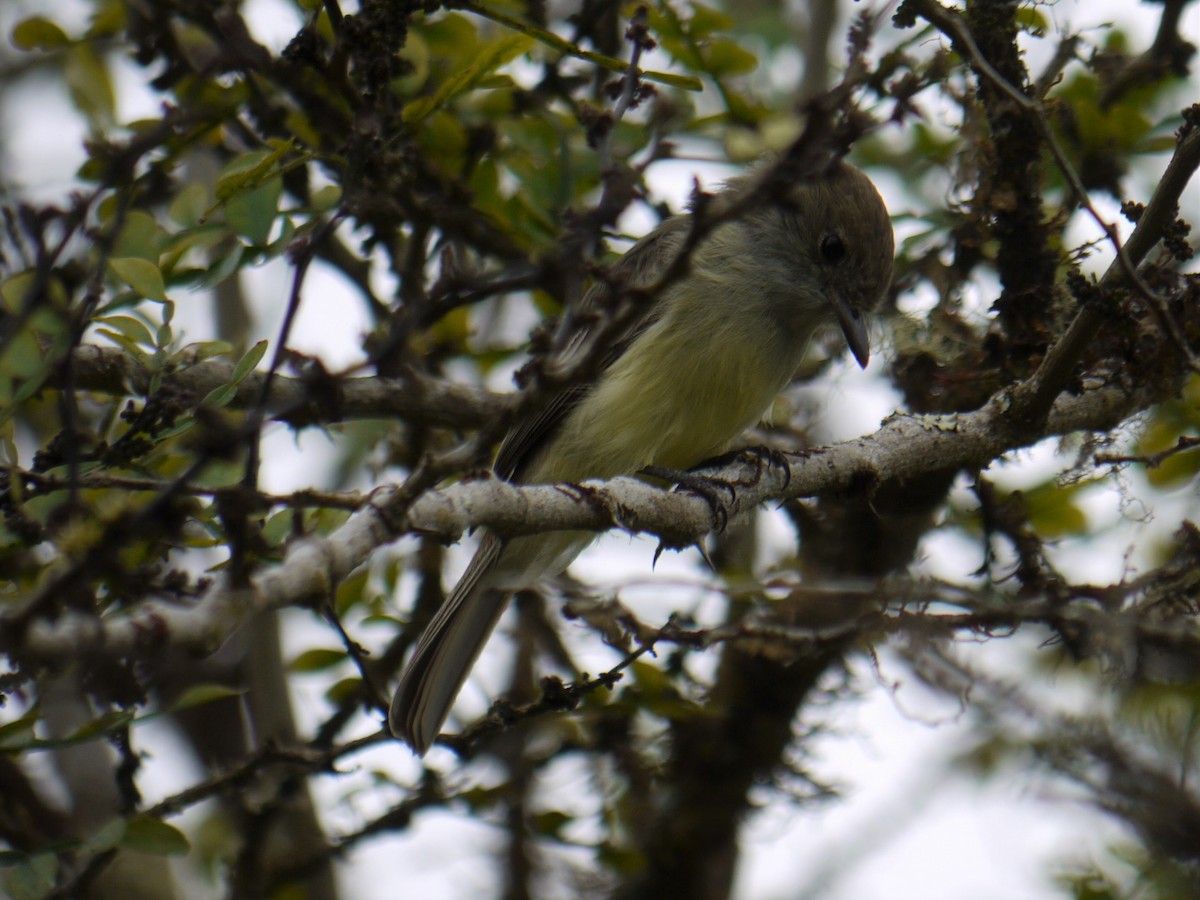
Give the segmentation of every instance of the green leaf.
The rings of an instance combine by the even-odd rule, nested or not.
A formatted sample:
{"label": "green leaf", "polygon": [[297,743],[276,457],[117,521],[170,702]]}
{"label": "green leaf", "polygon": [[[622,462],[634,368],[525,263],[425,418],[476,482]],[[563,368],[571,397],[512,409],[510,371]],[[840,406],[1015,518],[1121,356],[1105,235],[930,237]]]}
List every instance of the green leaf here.
{"label": "green leaf", "polygon": [[94,3],[92,7],[97,7],[91,16],[91,23],[87,33],[89,38],[96,38],[115,37],[127,27],[128,22],[126,4],[120,0],[106,0],[102,3]]}
{"label": "green leaf", "polygon": [[160,820],[147,817],[138,817],[129,822],[120,844],[124,848],[156,856],[175,856],[186,855],[190,850],[190,844],[186,836],[178,829]]}
{"label": "green leaf", "polygon": [[419,32],[426,45],[426,52],[435,61],[441,62],[464,55],[473,55],[478,44],[478,31],[475,20],[468,16],[455,13],[422,22],[419,27]]}
{"label": "green leaf", "polygon": [[66,56],[64,75],[73,103],[87,118],[92,129],[102,133],[113,124],[115,117],[115,97],[106,60],[95,47],[87,44],[80,44],[72,46]]}
{"label": "green leaf", "polygon": [[66,738],[66,743],[72,743],[85,741],[101,735],[111,733],[123,728],[133,721],[135,715],[131,712],[124,710],[114,710],[101,716],[96,720],[86,723]]}
{"label": "green leaf", "polygon": [[234,232],[248,240],[252,245],[263,246],[268,240],[276,217],[283,188],[282,179],[277,176],[269,179],[262,184],[240,193],[228,200],[224,210],[225,221]]}
{"label": "green leaf", "polygon": [[164,279],[158,266],[148,260],[136,257],[114,258],[109,261],[110,267],[116,275],[142,297],[159,302],[167,301]]}
{"label": "green leaf", "polygon": [[119,818],[113,818],[107,822],[85,840],[81,848],[90,854],[102,853],[115,848],[120,844],[129,824],[123,819]]}
{"label": "green leaf", "polygon": [[42,17],[32,17],[17,24],[12,31],[12,42],[19,49],[28,51],[35,50],[47,51],[60,49],[70,44],[70,40],[64,31],[54,22]]}
{"label": "green leaf", "polygon": [[245,691],[219,684],[197,684],[189,688],[170,705],[168,712],[176,712],[207,704],[218,700],[241,696]]}
{"label": "green leaf", "polygon": [[[610,71],[624,73],[628,67],[627,63],[617,58],[585,50],[551,32],[491,8],[476,0],[463,0],[461,8],[501,24],[565,54],[588,61]],[[696,92],[703,91],[703,85],[698,77],[687,75],[677,75],[656,71],[646,70],[640,72],[640,76],[646,80]]]}
{"label": "green leaf", "polygon": [[259,247],[262,260],[267,260],[276,258],[288,252],[295,242],[296,235],[302,231],[304,235],[311,235],[319,226],[320,220],[311,217],[299,230],[294,224],[291,217],[285,214],[278,217],[280,225],[277,235],[267,245]]}
{"label": "green leaf", "polygon": [[296,517],[301,513],[288,509],[282,509],[268,517],[262,528],[261,537],[266,544],[272,547],[280,547],[294,533]]}
{"label": "green leaf", "polygon": [[234,246],[213,261],[198,280],[197,286],[203,288],[213,288],[237,272],[250,253],[240,242],[234,242]]}
{"label": "green leaf", "polygon": [[310,198],[310,207],[317,212],[327,212],[335,209],[342,199],[342,190],[340,186],[331,184],[323,187],[313,192]]}
{"label": "green leaf", "polygon": [[96,322],[114,329],[129,340],[146,347],[154,346],[153,338],[149,329],[144,322],[132,316],[118,315],[97,317]]}
{"label": "green leaf", "polygon": [[472,813],[481,813],[495,808],[502,802],[502,795],[500,789],[496,787],[476,786],[460,791],[456,799],[465,802]]}
{"label": "green leaf", "polygon": [[688,23],[688,30],[692,38],[698,40],[706,37],[714,32],[727,31],[733,28],[735,24],[734,20],[724,12],[692,0],[692,14]]}
{"label": "green leaf", "polygon": [[1032,488],[1022,494],[1029,522],[1039,535],[1048,539],[1057,539],[1072,535],[1086,534],[1088,523],[1087,516],[1076,501],[1086,483],[1061,486],[1052,483]]}
{"label": "green leaf", "polygon": [[171,220],[186,228],[194,228],[201,224],[206,211],[209,207],[211,199],[208,189],[204,184],[193,183],[187,185],[178,192],[172,201],[168,209],[168,215]]}
{"label": "green leaf", "polygon": [[453,74],[442,84],[432,96],[418,99],[407,105],[402,114],[403,122],[411,124],[419,122],[461,94],[474,88],[489,75],[518,56],[528,52],[533,44],[533,38],[523,34],[508,34],[480,48],[473,63]]}
{"label": "green leaf", "polygon": [[104,328],[99,328],[97,334],[107,338],[131,355],[141,367],[148,369],[152,368],[152,358],[138,343],[124,334]]}
{"label": "green leaf", "polygon": [[369,582],[369,575],[367,567],[360,567],[360,569],[340,582],[336,591],[335,608],[339,615],[345,615],[349,609],[364,599],[364,594]]}
{"label": "green leaf", "polygon": [[758,67],[759,61],[757,57],[730,39],[718,39],[710,42],[704,52],[707,70],[715,77],[734,76],[749,73]]}
{"label": "green leaf", "polygon": [[58,860],[54,853],[37,853],[15,864],[14,868],[8,871],[4,880],[0,885],[13,900],[41,900],[52,892],[58,877]]}
{"label": "green leaf", "polygon": [[214,195],[219,202],[228,200],[240,192],[260,185],[277,175],[277,164],[291,148],[291,143],[280,144],[270,151],[263,150],[250,152],[238,157],[227,165],[217,177]]}
{"label": "green leaf", "polygon": [[1015,12],[1015,21],[1019,27],[1035,36],[1044,36],[1050,29],[1050,24],[1048,18],[1042,11],[1032,7],[1022,7]]}
{"label": "green leaf", "polygon": [[459,177],[466,158],[465,153],[468,142],[468,134],[461,121],[449,112],[442,110],[435,113],[425,120],[420,136],[420,140],[428,158],[451,177]]}
{"label": "green leaf", "polygon": [[126,213],[120,233],[115,243],[112,255],[116,257],[136,257],[157,263],[163,237],[162,230],[153,216],[139,210],[133,210]]}
{"label": "green leaf", "polygon": [[630,667],[630,673],[641,694],[642,709],[665,719],[674,720],[693,717],[699,712],[693,701],[681,695],[668,674],[657,667],[639,660]]}
{"label": "green leaf", "polygon": [[288,667],[290,671],[301,673],[309,673],[323,671],[340,664],[347,659],[347,653],[345,649],[322,648],[314,648],[303,652],[296,657]]}
{"label": "green leaf", "polygon": [[228,405],[237,395],[237,389],[236,385],[228,384],[219,386],[211,391],[203,398],[202,403],[205,406],[214,409],[221,409]]}
{"label": "green leaf", "polygon": [[41,716],[30,713],[14,721],[0,725],[0,750],[21,750],[31,745],[35,740],[35,728]]}
{"label": "green leaf", "polygon": [[635,849],[618,845],[610,842],[606,842],[599,847],[597,854],[598,861],[606,868],[622,877],[631,876],[644,870],[646,863],[645,856]]}
{"label": "green leaf", "polygon": [[563,829],[575,821],[573,817],[561,811],[555,810],[550,810],[536,814],[533,818],[533,830],[538,834],[548,837],[558,838]]}
{"label": "green leaf", "polygon": [[12,336],[0,355],[0,372],[17,379],[31,379],[41,373],[46,363],[37,334],[30,327],[25,327]]}
{"label": "green leaf", "polygon": [[35,273],[31,271],[23,271],[16,274],[0,283],[0,300],[3,304],[3,311],[12,314],[16,314],[30,304],[31,299],[30,294],[36,283]]}
{"label": "green leaf", "polygon": [[179,362],[185,354],[190,354],[196,362],[228,355],[232,353],[233,347],[229,342],[220,340],[198,342],[181,350],[171,361],[172,363]]}
{"label": "green leaf", "polygon": [[358,677],[348,677],[338,681],[325,692],[325,697],[332,705],[339,706],[348,702],[362,690],[362,679]]}
{"label": "green leaf", "polygon": [[269,342],[265,339],[258,342],[246,352],[236,365],[232,377],[232,385],[238,385],[254,370],[265,354]]}

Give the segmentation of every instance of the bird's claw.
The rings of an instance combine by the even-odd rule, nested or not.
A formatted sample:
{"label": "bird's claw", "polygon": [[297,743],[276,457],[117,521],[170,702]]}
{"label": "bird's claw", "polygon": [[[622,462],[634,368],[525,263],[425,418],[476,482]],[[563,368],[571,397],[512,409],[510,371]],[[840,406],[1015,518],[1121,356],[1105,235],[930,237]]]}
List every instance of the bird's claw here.
{"label": "bird's claw", "polygon": [[689,472],[655,466],[647,466],[638,473],[663,480],[696,494],[707,502],[716,522],[715,531],[720,534],[726,529],[729,517],[727,505],[722,496],[723,491],[728,493],[730,503],[736,499],[736,492],[733,486],[723,481]]}

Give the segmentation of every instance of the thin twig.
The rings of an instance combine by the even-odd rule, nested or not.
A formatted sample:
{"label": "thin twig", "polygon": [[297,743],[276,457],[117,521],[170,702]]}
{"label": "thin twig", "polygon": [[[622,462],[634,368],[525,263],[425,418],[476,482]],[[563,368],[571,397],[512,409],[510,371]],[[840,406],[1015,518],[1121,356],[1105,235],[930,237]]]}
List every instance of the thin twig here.
{"label": "thin twig", "polygon": [[[1077,363],[1106,319],[1106,311],[1102,302],[1082,305],[1065,334],[1051,347],[1038,370],[1012,392],[1013,413],[1020,421],[1037,422],[1043,417],[1071,378]],[[1126,244],[1122,255],[1128,258],[1128,264],[1137,266],[1161,237],[1165,228],[1175,217],[1179,198],[1200,163],[1200,128],[1194,128],[1182,137],[1163,176]],[[1124,263],[1114,260],[1100,281],[1101,291],[1113,290],[1125,279],[1127,271]],[[1196,369],[1194,358],[1188,353],[1192,369]],[[1173,342],[1183,339],[1173,337]]]}
{"label": "thin twig", "polygon": [[1096,454],[1093,461],[1098,465],[1117,465],[1131,463],[1138,463],[1150,469],[1157,468],[1169,459],[1177,455],[1200,447],[1200,437],[1184,435],[1179,437],[1175,445],[1153,454],[1139,455],[1109,454]]}
{"label": "thin twig", "polygon": [[1106,221],[1092,203],[1085,186],[1054,134],[1040,100],[1030,97],[1006,79],[991,65],[975,42],[968,26],[961,15],[940,5],[936,0],[910,0],[914,8],[926,19],[945,34],[971,60],[973,68],[1014,104],[1032,116],[1034,124],[1079,203],[1103,231],[1114,249],[1124,276],[1148,302],[1161,319],[1176,348],[1195,371],[1200,372],[1200,363],[1192,352],[1180,330],[1168,313],[1165,301],[1144,282],[1137,270],[1138,261],[1121,241],[1116,226]]}

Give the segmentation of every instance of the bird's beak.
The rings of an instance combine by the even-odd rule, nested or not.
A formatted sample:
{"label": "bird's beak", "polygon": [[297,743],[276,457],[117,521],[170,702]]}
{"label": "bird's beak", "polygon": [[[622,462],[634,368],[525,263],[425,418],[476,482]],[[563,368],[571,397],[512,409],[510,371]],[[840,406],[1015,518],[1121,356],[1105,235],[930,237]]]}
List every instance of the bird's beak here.
{"label": "bird's beak", "polygon": [[831,298],[832,306],[847,342],[848,346],[861,368],[865,369],[869,361],[870,351],[870,346],[866,323],[858,312],[852,309],[842,296],[835,292]]}

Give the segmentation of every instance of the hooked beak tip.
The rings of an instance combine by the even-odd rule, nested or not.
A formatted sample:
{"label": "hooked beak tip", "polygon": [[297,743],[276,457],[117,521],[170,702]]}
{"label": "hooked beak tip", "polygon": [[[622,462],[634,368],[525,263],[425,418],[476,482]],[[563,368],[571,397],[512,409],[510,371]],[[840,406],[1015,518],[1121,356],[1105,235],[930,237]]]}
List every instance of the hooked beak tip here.
{"label": "hooked beak tip", "polygon": [[834,297],[832,303],[835,314],[851,352],[861,368],[866,369],[870,356],[870,343],[866,323],[858,312],[854,311],[840,294]]}

